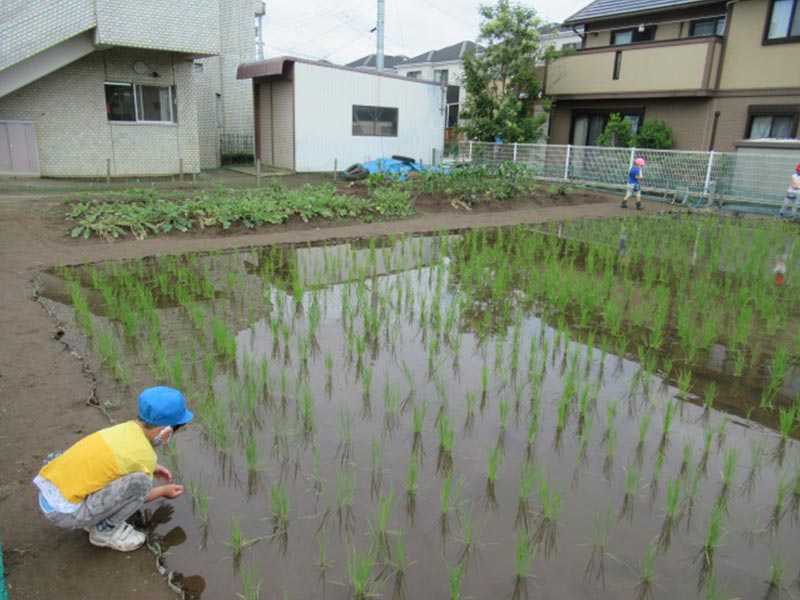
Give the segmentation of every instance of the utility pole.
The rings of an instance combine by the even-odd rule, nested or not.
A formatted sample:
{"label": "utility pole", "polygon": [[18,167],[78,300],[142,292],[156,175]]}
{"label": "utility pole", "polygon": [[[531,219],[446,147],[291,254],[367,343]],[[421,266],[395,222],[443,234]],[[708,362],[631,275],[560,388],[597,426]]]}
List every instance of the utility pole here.
{"label": "utility pole", "polygon": [[380,72],[384,71],[384,24],[385,0],[377,0],[377,42],[376,65],[377,70]]}

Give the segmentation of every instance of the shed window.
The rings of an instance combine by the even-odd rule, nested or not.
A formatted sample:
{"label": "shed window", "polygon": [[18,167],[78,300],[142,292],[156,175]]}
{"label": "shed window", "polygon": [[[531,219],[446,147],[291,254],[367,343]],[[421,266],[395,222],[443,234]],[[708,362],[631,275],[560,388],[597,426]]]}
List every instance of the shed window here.
{"label": "shed window", "polygon": [[176,96],[173,86],[152,86],[127,83],[107,82],[105,86],[106,106],[108,120],[113,121],[148,122],[176,122]]}
{"label": "shed window", "polygon": [[420,79],[422,76],[422,71],[410,71],[407,73],[407,77],[411,79]]}
{"label": "shed window", "polygon": [[398,108],[353,105],[352,116],[352,135],[357,136],[368,136],[397,137],[398,133]]}

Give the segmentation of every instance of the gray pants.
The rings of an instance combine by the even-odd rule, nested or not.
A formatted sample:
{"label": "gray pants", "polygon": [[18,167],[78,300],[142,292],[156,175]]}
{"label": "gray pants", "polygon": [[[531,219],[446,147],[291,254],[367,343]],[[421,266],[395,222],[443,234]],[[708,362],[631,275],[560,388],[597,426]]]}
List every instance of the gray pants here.
{"label": "gray pants", "polygon": [[789,190],[784,199],[782,207],[780,211],[780,216],[786,216],[789,209],[791,206],[791,217],[794,218],[797,216],[798,206],[800,203],[800,190]]}
{"label": "gray pants", "polygon": [[146,473],[133,473],[114,480],[104,487],[86,497],[75,512],[66,514],[55,511],[44,515],[54,524],[63,528],[83,528],[92,526],[104,520],[115,526],[121,524],[141,507],[152,486],[151,480]]}

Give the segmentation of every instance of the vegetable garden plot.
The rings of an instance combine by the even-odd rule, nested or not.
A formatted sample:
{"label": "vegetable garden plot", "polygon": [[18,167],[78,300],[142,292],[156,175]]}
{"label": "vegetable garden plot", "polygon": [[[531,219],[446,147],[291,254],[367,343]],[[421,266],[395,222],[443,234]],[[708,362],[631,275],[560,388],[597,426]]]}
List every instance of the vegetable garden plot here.
{"label": "vegetable garden plot", "polygon": [[[250,598],[447,597],[714,597],[721,588],[748,599],[790,589],[797,575],[800,468],[797,435],[799,329],[793,229],[780,224],[654,219],[625,220],[626,253],[619,257],[620,222],[583,222],[437,236],[356,241],[335,245],[264,248],[58,269],[67,296],[45,301],[53,312],[76,324],[104,372],[131,391],[156,382],[183,388],[198,417],[164,458],[190,492],[170,510],[156,510],[151,538],[163,545],[167,566],[187,576],[189,596]],[[770,267],[775,252],[789,253],[786,287],[775,287]]]}

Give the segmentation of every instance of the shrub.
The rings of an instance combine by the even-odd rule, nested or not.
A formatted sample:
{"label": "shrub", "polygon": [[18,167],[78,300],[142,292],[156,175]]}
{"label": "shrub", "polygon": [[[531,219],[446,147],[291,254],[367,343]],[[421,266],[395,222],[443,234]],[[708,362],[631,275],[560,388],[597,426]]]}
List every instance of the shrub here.
{"label": "shrub", "polygon": [[633,135],[632,123],[629,119],[621,117],[620,113],[612,113],[604,130],[600,136],[598,142],[600,146],[611,147],[629,147],[632,145]]}
{"label": "shrub", "polygon": [[653,119],[644,122],[635,137],[633,145],[638,148],[667,149],[672,149],[674,146],[674,134],[672,128],[667,125],[664,121],[657,119]]}

